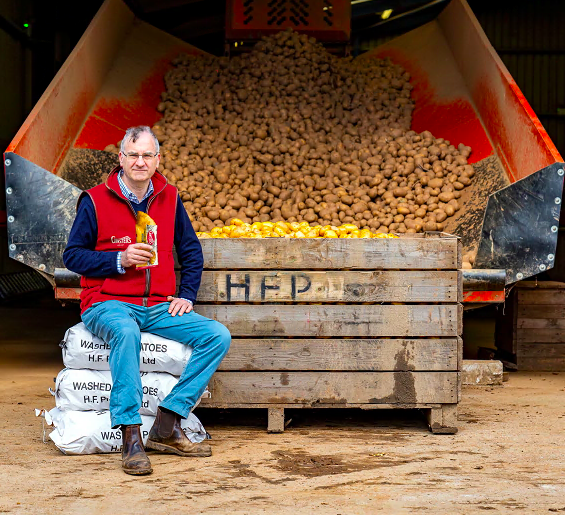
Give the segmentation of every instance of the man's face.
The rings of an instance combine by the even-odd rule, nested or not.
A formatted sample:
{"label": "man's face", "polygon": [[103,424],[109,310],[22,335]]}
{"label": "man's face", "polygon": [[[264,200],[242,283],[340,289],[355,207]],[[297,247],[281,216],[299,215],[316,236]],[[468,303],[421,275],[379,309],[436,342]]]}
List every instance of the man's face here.
{"label": "man's face", "polygon": [[[147,133],[142,133],[135,142],[131,141],[127,141],[125,145],[125,154],[121,152],[119,154],[120,165],[122,166],[125,175],[132,183],[142,183],[148,181],[154,174],[160,162],[160,155],[150,158],[143,159],[142,155],[150,153],[155,155],[155,143],[151,135]],[[132,154],[137,154],[141,156],[136,159],[129,156]]]}

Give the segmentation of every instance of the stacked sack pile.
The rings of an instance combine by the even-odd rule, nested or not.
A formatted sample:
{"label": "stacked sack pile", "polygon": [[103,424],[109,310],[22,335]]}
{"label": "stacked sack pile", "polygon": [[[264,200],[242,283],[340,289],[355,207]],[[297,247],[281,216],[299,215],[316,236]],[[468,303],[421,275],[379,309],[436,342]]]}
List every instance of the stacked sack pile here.
{"label": "stacked sack pile", "polygon": [[[112,384],[109,362],[110,349],[108,344],[88,331],[82,322],[68,329],[61,344],[64,367],[55,380],[55,388],[50,390],[56,401],[56,407],[48,412],[41,411],[37,414],[44,416],[48,424],[56,428],[48,435],[58,448],[66,454],[83,454],[121,452],[122,436],[120,429],[111,429],[109,406]],[[140,413],[142,420],[141,432],[144,444],[156,415],[158,406],[178,381],[192,353],[191,347],[148,333],[141,332],[140,372],[143,390],[143,398]],[[188,418],[182,420],[181,425],[188,438],[193,442],[201,442],[209,436],[196,416],[191,412]],[[210,394],[206,391],[203,396]]]}

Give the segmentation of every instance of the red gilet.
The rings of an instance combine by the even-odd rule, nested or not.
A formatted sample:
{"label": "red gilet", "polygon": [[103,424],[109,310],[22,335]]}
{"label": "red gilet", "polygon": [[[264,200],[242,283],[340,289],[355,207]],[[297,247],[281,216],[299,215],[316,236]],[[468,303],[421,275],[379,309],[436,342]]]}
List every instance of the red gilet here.
{"label": "red gilet", "polygon": [[[175,187],[168,184],[164,176],[156,171],[152,178],[154,192],[147,202],[147,213],[157,223],[158,263],[156,267],[139,270],[134,266],[126,268],[126,274],[117,274],[107,277],[81,277],[81,313],[95,303],[110,300],[116,300],[144,306],[152,306],[165,301],[168,296],[175,296],[176,286],[173,252],[175,217],[178,194]],[[95,251],[124,251],[128,245],[136,242],[136,214],[130,202],[123,196],[118,183],[118,172],[121,167],[116,167],[109,175],[106,182],[82,193],[90,196],[95,207],[98,229]]]}

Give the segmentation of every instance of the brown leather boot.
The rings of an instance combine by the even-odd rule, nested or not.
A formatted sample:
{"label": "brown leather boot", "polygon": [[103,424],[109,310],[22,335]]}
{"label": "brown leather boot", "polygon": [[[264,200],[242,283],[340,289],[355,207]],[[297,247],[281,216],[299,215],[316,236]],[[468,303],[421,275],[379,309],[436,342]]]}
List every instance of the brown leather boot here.
{"label": "brown leather boot", "polygon": [[150,461],[145,452],[143,444],[139,425],[123,425],[121,430],[123,439],[122,454],[122,468],[125,473],[132,475],[144,475],[151,474],[153,470]]}
{"label": "brown leather boot", "polygon": [[185,457],[202,457],[211,456],[212,453],[210,445],[206,443],[192,443],[187,437],[183,431],[180,424],[181,416],[170,411],[164,411],[159,407],[155,421],[150,431],[148,439],[146,444],[146,448],[151,449],[165,453],[176,454]]}

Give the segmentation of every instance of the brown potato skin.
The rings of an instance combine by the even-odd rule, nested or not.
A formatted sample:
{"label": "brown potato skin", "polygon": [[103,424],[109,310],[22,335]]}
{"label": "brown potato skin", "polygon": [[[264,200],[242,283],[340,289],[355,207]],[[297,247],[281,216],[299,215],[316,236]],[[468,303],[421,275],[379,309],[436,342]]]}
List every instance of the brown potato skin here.
{"label": "brown potato skin", "polygon": [[[461,207],[460,200],[463,190],[471,184],[475,171],[467,161],[473,149],[463,144],[455,145],[426,131],[419,134],[410,129],[413,104],[409,74],[392,60],[361,57],[351,60],[333,56],[312,38],[287,30],[262,38],[250,52],[231,58],[181,55],[173,60],[173,68],[164,75],[165,89],[156,108],[163,117],[152,127],[162,148],[159,169],[177,189],[194,226],[202,230],[228,222],[235,217],[251,221],[286,220],[306,221],[311,224],[348,223],[381,231],[417,232],[446,223]],[[104,150],[116,153],[118,146],[111,144]]]}

